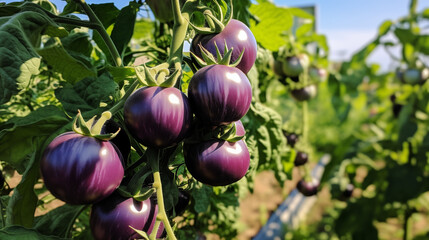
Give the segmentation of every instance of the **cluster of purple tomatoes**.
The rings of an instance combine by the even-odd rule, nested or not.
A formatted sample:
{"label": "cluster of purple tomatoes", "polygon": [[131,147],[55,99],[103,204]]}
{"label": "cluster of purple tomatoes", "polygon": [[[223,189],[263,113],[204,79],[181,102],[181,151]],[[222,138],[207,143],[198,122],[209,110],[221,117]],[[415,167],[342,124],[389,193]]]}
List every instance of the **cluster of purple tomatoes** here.
{"label": "cluster of purple tomatoes", "polygon": [[[198,56],[202,53],[194,46],[201,45],[215,55],[216,51],[215,44],[222,50],[225,43],[233,50],[231,62],[235,61],[243,53],[241,61],[236,67],[221,65],[212,65],[204,67],[197,71],[190,81],[187,96],[177,88],[153,86],[138,88],[126,101],[124,107],[124,120],[129,133],[140,143],[148,147],[160,149],[175,146],[191,135],[196,121],[210,130],[222,125],[235,124],[237,136],[244,136],[245,130],[240,120],[248,111],[252,97],[251,85],[246,75],[255,62],[257,49],[256,40],[247,26],[236,20],[231,20],[219,34],[197,35],[193,41],[191,51]],[[90,223],[94,239],[132,239],[140,237],[131,227],[151,234],[158,210],[155,199],[150,198],[142,202],[131,198],[126,198],[115,192],[124,177],[123,157],[115,145],[110,142],[72,132],[67,132],[55,138],[44,151],[41,162],[41,171],[46,187],[55,197],[69,204],[92,204]],[[199,142],[185,143],[183,147],[186,166],[194,178],[203,183],[214,186],[223,186],[236,182],[246,174],[250,163],[250,156],[244,140],[233,142],[217,139],[211,139]],[[156,237],[161,237],[163,230],[162,223]]]}

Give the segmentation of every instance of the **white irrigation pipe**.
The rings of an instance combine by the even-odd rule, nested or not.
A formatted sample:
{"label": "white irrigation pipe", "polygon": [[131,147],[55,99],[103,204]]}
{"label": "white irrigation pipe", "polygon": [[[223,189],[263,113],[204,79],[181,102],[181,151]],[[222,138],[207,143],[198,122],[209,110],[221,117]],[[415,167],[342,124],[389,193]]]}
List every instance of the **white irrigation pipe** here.
{"label": "white irrigation pipe", "polygon": [[[299,191],[295,188],[289,195],[286,199],[272,215],[265,225],[260,231],[252,240],[279,240],[283,239],[285,234],[284,229],[285,229],[285,225],[291,228],[295,228],[298,227],[299,223],[304,219],[308,212],[314,204],[317,198],[316,196],[308,197],[303,196]],[[324,155],[319,161],[317,165],[315,166],[311,172],[311,176],[315,179],[320,180],[323,174],[325,166],[330,160],[330,155]]]}

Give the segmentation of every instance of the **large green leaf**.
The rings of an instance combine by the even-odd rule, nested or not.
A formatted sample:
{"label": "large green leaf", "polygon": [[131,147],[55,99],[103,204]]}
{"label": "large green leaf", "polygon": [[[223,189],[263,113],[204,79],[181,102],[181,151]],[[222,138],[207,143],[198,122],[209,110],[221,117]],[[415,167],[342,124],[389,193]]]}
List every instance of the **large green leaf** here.
{"label": "large green leaf", "polygon": [[20,225],[26,227],[33,227],[34,213],[37,205],[38,197],[34,191],[34,187],[39,177],[39,155],[35,151],[31,157],[30,163],[27,168],[22,177],[21,181],[14,190],[12,196],[9,201],[6,211],[6,223],[8,226],[15,225]]}
{"label": "large green leaf", "polygon": [[285,42],[281,35],[284,32],[290,30],[293,24],[293,16],[290,11],[286,8],[277,7],[273,4],[269,2],[260,2],[260,3],[251,5],[250,12],[256,16],[260,21],[257,23],[252,22],[250,28],[254,35],[257,40],[263,47],[272,51],[277,51]]}
{"label": "large green leaf", "polygon": [[32,229],[28,229],[20,226],[9,226],[11,227],[7,227],[0,230],[0,239],[21,240],[59,240],[64,239],[59,237],[51,236],[47,236],[43,235]]}
{"label": "large green leaf", "polygon": [[67,231],[71,225],[75,222],[77,216],[85,206],[79,205],[70,205],[66,204],[48,212],[48,213],[42,216],[36,217],[35,222],[34,229],[38,230],[42,234],[47,235],[51,235],[60,236],[66,238],[68,233]]}
{"label": "large green leaf", "polygon": [[[64,47],[59,39],[55,39],[55,43],[47,47],[38,50],[38,52],[48,64],[53,67],[53,69],[62,74],[62,77],[69,82],[73,84],[81,80],[86,77],[96,76],[95,70],[91,69],[88,65],[69,54]],[[76,56],[80,54],[75,53]]]}
{"label": "large green leaf", "polygon": [[111,38],[115,45],[121,55],[126,48],[132,37],[134,31],[134,27],[138,10],[139,8],[138,4],[130,2],[130,4],[122,9],[121,10],[117,18],[113,29],[111,34]]}
{"label": "large green leaf", "polygon": [[6,162],[15,168],[18,172],[23,173],[26,168],[26,157],[38,149],[51,134],[69,122],[69,121],[62,111],[53,106],[49,106],[40,108],[25,117],[16,117],[0,125],[0,160]]}
{"label": "large green leaf", "polygon": [[107,28],[114,23],[120,12],[120,10],[115,7],[113,3],[103,3],[101,4],[91,4],[90,6],[91,8],[97,16],[103,25],[104,28]]}
{"label": "large green leaf", "polygon": [[74,85],[67,84],[62,88],[57,89],[55,92],[56,97],[59,99],[63,107],[68,114],[72,116],[76,115],[77,111],[81,110],[84,115],[94,115],[100,113],[102,110],[100,104],[111,104],[115,100],[118,89],[118,85],[113,80],[109,73],[105,73],[98,77],[85,78]]}
{"label": "large green leaf", "polygon": [[[3,91],[0,91],[0,104],[7,102],[15,94],[19,93],[21,89],[25,88],[29,83],[31,76],[39,73],[40,58],[34,49],[40,44],[41,35],[45,34],[62,37],[68,35],[64,29],[57,26],[51,19],[39,12],[35,12],[23,11],[14,15],[0,18],[0,55],[2,56],[0,59],[0,87]],[[5,8],[11,8],[7,5],[0,8],[0,13]]]}

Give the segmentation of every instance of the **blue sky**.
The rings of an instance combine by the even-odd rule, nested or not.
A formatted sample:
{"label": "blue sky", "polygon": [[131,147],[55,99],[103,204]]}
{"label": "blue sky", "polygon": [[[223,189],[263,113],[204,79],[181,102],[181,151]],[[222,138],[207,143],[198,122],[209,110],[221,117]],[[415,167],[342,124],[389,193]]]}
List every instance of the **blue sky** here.
{"label": "blue sky", "polygon": [[[395,20],[402,16],[406,15],[408,10],[409,0],[274,0],[275,4],[281,6],[302,6],[317,5],[317,24],[319,33],[325,34],[328,39],[330,47],[330,55],[332,60],[345,60],[367,43],[373,39],[376,34],[379,24],[388,19]],[[371,61],[380,63],[385,70],[394,67],[391,63],[389,57],[381,50],[377,50],[370,58]],[[419,0],[418,10],[429,7],[429,0]],[[121,0],[117,1],[113,1],[118,8],[120,8],[128,4],[129,0]],[[64,5],[66,1],[53,0],[61,9]],[[87,0],[88,3],[95,3],[110,2],[104,0]],[[395,51],[400,52],[397,48]]]}

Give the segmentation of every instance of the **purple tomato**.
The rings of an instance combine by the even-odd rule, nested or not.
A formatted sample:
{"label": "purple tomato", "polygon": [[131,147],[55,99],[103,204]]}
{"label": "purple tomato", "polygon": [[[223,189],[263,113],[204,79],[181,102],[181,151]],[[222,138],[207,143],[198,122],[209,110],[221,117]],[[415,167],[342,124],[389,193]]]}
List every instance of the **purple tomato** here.
{"label": "purple tomato", "polygon": [[72,132],[67,132],[57,137],[48,145],[43,154],[40,167],[44,182],[48,190],[56,197],[61,200],[70,204],[90,204],[102,200],[111,194],[119,185],[124,175],[124,170],[121,161],[120,153],[116,151],[113,145],[108,141],[104,141],[91,137],[85,136]]}
{"label": "purple tomato", "polygon": [[291,91],[292,97],[298,101],[307,101],[315,97],[317,93],[317,89],[315,85],[310,85],[300,89],[295,89]]}
{"label": "purple tomato", "polygon": [[174,145],[183,140],[186,136],[190,127],[192,119],[192,112],[187,98],[178,88],[148,87],[144,87],[135,91],[127,100],[124,107],[124,117],[126,125],[130,133],[141,143],[146,146],[153,147],[166,147]]}
{"label": "purple tomato", "polygon": [[238,20],[232,19],[225,27],[222,32],[217,34],[201,35],[196,35],[192,42],[190,50],[194,54],[199,57],[202,58],[201,52],[199,47],[199,43],[200,44],[216,57],[216,53],[215,42],[222,55],[224,54],[224,47],[226,42],[228,49],[233,48],[231,63],[238,59],[242,51],[245,50],[241,61],[236,67],[247,74],[255,62],[257,54],[257,45],[255,37],[247,26]]}
{"label": "purple tomato", "polygon": [[294,165],[296,166],[300,166],[306,164],[308,161],[308,154],[304,152],[298,151],[294,161]]}
{"label": "purple tomato", "polygon": [[250,161],[250,156],[245,142],[241,140],[234,143],[221,140],[212,140],[204,142],[184,146],[184,155],[186,166],[194,178],[203,183],[213,186],[223,186],[231,184],[241,179],[246,173],[249,167]]}
{"label": "purple tomato", "polygon": [[236,68],[220,65],[211,65],[203,68],[196,72],[190,81],[188,89],[188,96],[197,118],[207,123],[214,125],[222,125],[237,121],[243,117],[249,109],[252,97],[252,91],[250,83],[245,74]]}
{"label": "purple tomato", "polygon": [[284,74],[289,77],[294,77],[299,76],[302,72],[303,74],[304,70],[308,68],[309,64],[309,59],[307,55],[305,54],[299,54],[299,55],[287,57],[285,61],[283,63],[282,69]]}
{"label": "purple tomato", "polygon": [[[110,197],[92,206],[90,218],[90,225],[93,235],[96,240],[117,240],[140,239],[140,235],[136,232],[130,226],[136,229],[144,231],[149,235],[152,231],[156,220],[156,216],[158,212],[158,207],[152,198],[142,201],[138,201],[131,198],[125,198],[117,194],[112,194]],[[164,229],[162,222],[159,229],[158,228],[157,238],[160,238]]]}
{"label": "purple tomato", "polygon": [[315,180],[311,181],[312,182],[307,182],[303,179],[298,182],[297,187],[298,191],[302,193],[305,196],[312,196],[317,194],[318,190],[318,189],[320,185],[319,181]]}
{"label": "purple tomato", "polygon": [[237,121],[234,123],[236,128],[236,135],[242,137],[240,136],[245,136],[246,132],[242,123],[239,119],[238,121]]}

